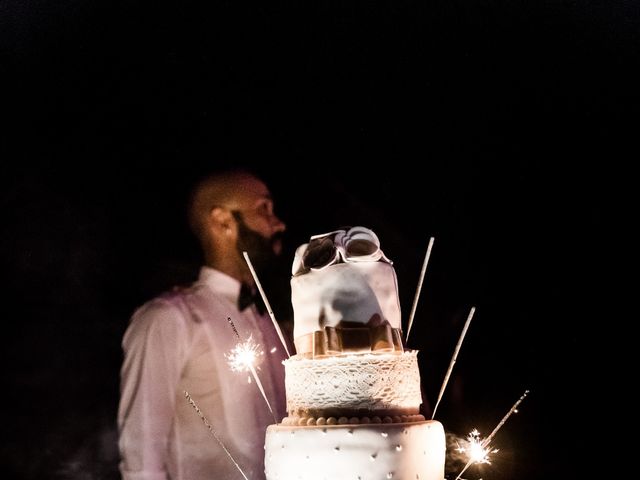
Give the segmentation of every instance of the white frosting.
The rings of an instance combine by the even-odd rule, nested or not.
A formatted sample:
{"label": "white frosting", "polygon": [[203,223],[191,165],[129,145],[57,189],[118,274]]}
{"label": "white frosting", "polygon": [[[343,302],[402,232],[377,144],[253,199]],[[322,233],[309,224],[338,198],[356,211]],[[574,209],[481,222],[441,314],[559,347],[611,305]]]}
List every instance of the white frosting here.
{"label": "white frosting", "polygon": [[312,359],[295,356],[283,362],[285,366],[285,378],[287,405],[287,411],[292,415],[313,411],[317,417],[325,411],[332,415],[334,410],[368,411],[373,416],[377,410],[392,411],[384,414],[417,413],[422,402],[416,350],[395,354],[364,354],[328,357]]}
{"label": "white frosting", "polygon": [[392,328],[401,329],[401,318],[396,275],[392,264],[380,262],[360,262],[335,264],[321,270],[308,272],[291,278],[291,297],[294,313],[294,339],[321,330],[326,326],[334,327],[342,321],[359,323],[364,326],[377,314],[382,321],[387,320]]}
{"label": "white frosting", "polygon": [[416,423],[404,424],[351,425],[303,427],[269,426],[266,433],[265,452],[265,470],[267,480],[381,480],[385,479],[400,480],[443,480],[446,447],[443,426],[435,420]]}

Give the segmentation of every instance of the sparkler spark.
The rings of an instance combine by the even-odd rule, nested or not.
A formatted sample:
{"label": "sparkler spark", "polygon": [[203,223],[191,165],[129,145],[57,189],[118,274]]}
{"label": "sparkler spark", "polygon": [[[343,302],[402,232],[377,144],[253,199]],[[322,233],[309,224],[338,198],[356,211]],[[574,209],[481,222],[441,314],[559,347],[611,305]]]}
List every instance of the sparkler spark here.
{"label": "sparkler spark", "polygon": [[264,351],[260,349],[260,346],[253,341],[251,335],[247,340],[238,344],[229,354],[224,354],[232,371],[241,372],[250,372],[266,403],[269,410],[273,416],[277,424],[277,419],[268,399],[262,384],[258,376],[256,369],[257,364],[261,361],[264,355]]}
{"label": "sparkler spark", "polygon": [[480,438],[480,433],[477,429],[473,429],[466,438],[467,446],[459,446],[456,450],[460,453],[467,453],[469,460],[473,463],[482,463],[491,464],[489,456],[490,454],[497,453],[500,449],[489,449],[484,446]]}
{"label": "sparkler spark", "polygon": [[[519,405],[529,393],[529,390],[526,390],[523,395],[519,398],[505,415],[487,438],[478,443],[476,442],[479,438],[479,433],[474,441],[478,446],[474,446],[469,455],[469,459],[466,465],[458,475],[455,480],[459,480],[464,472],[468,469],[468,467],[474,463],[489,463],[487,455],[490,453],[497,453],[497,449],[492,450],[488,449],[490,442],[498,431],[512,414],[516,412]],[[469,435],[468,440],[470,439],[477,430],[474,429]],[[486,459],[488,461],[482,461]]]}
{"label": "sparkler spark", "polygon": [[241,372],[248,372],[260,362],[265,352],[259,348],[261,347],[253,341],[252,336],[250,336],[246,341],[240,343],[227,354],[225,356],[232,371]]}
{"label": "sparkler spark", "polygon": [[468,461],[462,470],[458,475],[455,480],[461,480],[461,477],[468,468],[473,464],[483,463],[490,464],[489,454],[496,453],[500,450],[496,449],[489,449],[487,439],[480,440],[480,433],[475,429],[468,435],[466,440],[468,444],[466,447],[458,447],[456,450],[461,453],[466,453],[468,457]]}

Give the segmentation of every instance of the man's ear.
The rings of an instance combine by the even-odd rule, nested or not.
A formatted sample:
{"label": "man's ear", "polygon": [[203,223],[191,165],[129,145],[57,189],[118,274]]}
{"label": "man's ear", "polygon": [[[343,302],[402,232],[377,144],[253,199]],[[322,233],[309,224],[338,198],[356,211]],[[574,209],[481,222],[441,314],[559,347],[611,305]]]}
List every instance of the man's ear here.
{"label": "man's ear", "polygon": [[215,206],[210,212],[209,219],[212,225],[216,230],[221,231],[226,233],[230,233],[234,224],[233,216],[231,212],[228,208]]}

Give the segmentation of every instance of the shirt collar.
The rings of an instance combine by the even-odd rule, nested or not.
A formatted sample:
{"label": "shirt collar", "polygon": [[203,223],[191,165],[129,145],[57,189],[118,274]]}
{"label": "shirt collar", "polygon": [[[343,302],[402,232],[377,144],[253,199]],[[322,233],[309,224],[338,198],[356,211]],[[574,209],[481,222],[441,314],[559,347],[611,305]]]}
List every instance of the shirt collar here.
{"label": "shirt collar", "polygon": [[199,282],[204,284],[214,292],[222,296],[235,304],[237,303],[241,286],[241,282],[234,278],[218,270],[206,266],[202,266],[199,275]]}

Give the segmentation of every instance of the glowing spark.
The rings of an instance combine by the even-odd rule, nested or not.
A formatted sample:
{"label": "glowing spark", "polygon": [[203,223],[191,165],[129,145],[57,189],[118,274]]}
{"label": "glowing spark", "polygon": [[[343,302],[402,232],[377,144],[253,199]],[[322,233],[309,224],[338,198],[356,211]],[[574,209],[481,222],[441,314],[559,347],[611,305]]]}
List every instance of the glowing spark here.
{"label": "glowing spark", "polygon": [[[468,462],[463,469],[458,475],[455,480],[459,480],[463,474],[472,463],[491,463],[488,461],[483,461],[488,453],[496,453],[498,449],[491,450],[488,448],[491,441],[495,435],[513,413],[517,412],[517,408],[528,394],[530,390],[526,390],[522,396],[518,399],[507,413],[498,424],[487,438],[478,443],[478,447],[474,447],[477,454],[470,453]],[[469,436],[468,439],[469,440],[476,430],[474,429]],[[483,451],[487,454],[482,455]]]}
{"label": "glowing spark", "polygon": [[202,412],[193,400],[188,392],[185,389],[184,393],[187,400],[193,407],[202,420],[204,424],[208,429],[215,439],[220,445],[226,454],[236,467],[239,471],[245,480],[249,480],[239,465],[235,460],[231,454],[217,434]]}
{"label": "glowing spark", "polygon": [[467,453],[468,459],[466,464],[455,480],[459,480],[464,472],[473,464],[483,463],[490,464],[489,454],[496,453],[500,450],[496,449],[489,449],[485,440],[480,441],[480,433],[475,429],[469,433],[466,440],[468,445],[465,447],[458,447],[456,450],[461,453]]}
{"label": "glowing spark", "polygon": [[279,325],[275,318],[275,316],[268,300],[251,262],[247,252],[243,250],[243,255],[248,266],[250,270],[263,301],[266,307],[275,329],[283,346],[288,357],[290,358],[290,354],[287,347],[285,340]]}
{"label": "glowing spark", "polygon": [[253,340],[251,335],[247,340],[238,344],[229,354],[224,354],[232,371],[241,372],[250,372],[266,403],[269,410],[273,416],[276,423],[277,421],[275,414],[266,395],[265,391],[256,371],[256,364],[263,359],[264,352]]}
{"label": "glowing spark", "polygon": [[470,463],[482,463],[491,464],[489,454],[497,453],[499,449],[489,449],[485,447],[480,439],[480,434],[477,429],[473,429],[466,438],[467,444],[466,446],[459,446],[456,450],[461,453],[467,453]]}
{"label": "glowing spark", "polygon": [[260,348],[253,340],[251,335],[246,341],[240,343],[227,354],[225,356],[232,371],[241,372],[248,372],[261,360],[264,353]]}
{"label": "glowing spark", "polygon": [[422,267],[416,292],[414,298],[411,311],[408,322],[407,334],[405,339],[405,343],[407,342],[411,329],[422,287],[423,282],[425,275],[427,266],[431,253],[432,248],[434,241],[434,237],[430,237],[430,239],[425,256]]}

